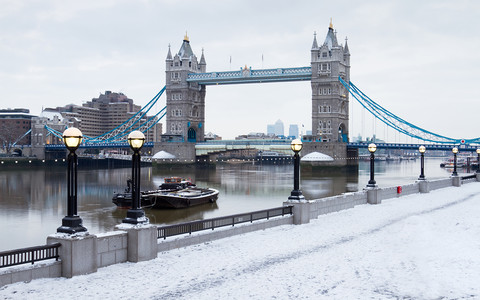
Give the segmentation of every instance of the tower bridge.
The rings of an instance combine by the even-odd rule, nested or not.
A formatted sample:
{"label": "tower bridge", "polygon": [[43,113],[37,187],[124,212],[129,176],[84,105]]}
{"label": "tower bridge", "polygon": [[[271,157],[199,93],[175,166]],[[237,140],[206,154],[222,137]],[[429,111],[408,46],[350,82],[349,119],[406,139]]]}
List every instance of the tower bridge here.
{"label": "tower bridge", "polygon": [[[468,150],[475,149],[471,144],[480,145],[480,138],[468,139],[460,139],[450,138],[421,128],[402,119],[373,101],[350,81],[350,52],[346,39],[344,45],[337,42],[337,35],[331,22],[323,43],[319,44],[315,33],[310,51],[310,66],[263,69],[254,69],[246,66],[235,71],[207,72],[205,55],[203,49],[199,60],[192,50],[188,36],[186,34],[178,52],[173,55],[169,45],[166,61],[166,85],[141,111],[118,127],[97,137],[87,137],[85,147],[109,147],[115,143],[123,143],[131,130],[147,130],[162,118],[166,116],[166,134],[162,135],[162,141],[153,145],[153,153],[163,150],[171,153],[185,161],[195,161],[196,157],[216,152],[253,148],[268,152],[277,146],[279,152],[288,152],[288,142],[283,141],[279,147],[273,140],[268,148],[264,142],[254,144],[250,141],[225,141],[214,143],[205,141],[205,108],[206,86],[214,85],[257,83],[297,81],[310,81],[312,106],[311,115],[312,134],[308,143],[304,143],[303,155],[316,151],[335,157],[353,158],[358,155],[358,150],[366,145],[359,143],[349,143],[349,99],[350,95],[362,105],[364,109],[388,126],[405,135],[423,141],[437,144],[437,146],[430,145],[426,148],[442,150],[450,148],[454,145],[466,145],[462,149]],[[162,94],[166,94],[166,107],[144,123],[139,122],[154,105]],[[379,148],[414,149],[418,144],[379,144]],[[51,128],[46,128],[53,134],[60,137],[61,133]],[[338,164],[345,164],[345,160],[339,160]]]}
{"label": "tower bridge", "polygon": [[[205,141],[205,106],[206,86],[213,85],[298,81],[310,80],[312,91],[312,141],[317,142],[329,143],[329,152],[345,152],[349,133],[348,115],[349,99],[348,89],[340,82],[339,78],[349,83],[350,78],[350,54],[346,40],[344,45],[338,43],[336,34],[330,22],[324,42],[319,44],[315,33],[310,53],[311,59],[310,66],[256,70],[246,66],[236,71],[206,72],[206,61],[203,49],[199,60],[192,50],[188,36],[186,34],[178,52],[173,55],[170,46],[166,58],[166,133],[163,140],[181,140],[187,142],[182,145],[175,143],[163,143],[157,148],[174,153],[187,156],[193,154],[196,143],[201,143]],[[334,153],[325,153],[330,155]]]}

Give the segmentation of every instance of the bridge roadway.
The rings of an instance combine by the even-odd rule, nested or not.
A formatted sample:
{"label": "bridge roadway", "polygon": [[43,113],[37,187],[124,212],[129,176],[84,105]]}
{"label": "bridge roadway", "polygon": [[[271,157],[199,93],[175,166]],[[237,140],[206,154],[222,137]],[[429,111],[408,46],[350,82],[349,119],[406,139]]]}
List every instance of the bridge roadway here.
{"label": "bridge roadway", "polygon": [[190,73],[187,77],[187,82],[197,83],[201,85],[219,85],[228,84],[251,83],[274,82],[311,80],[312,74],[311,67],[281,68],[252,70],[251,68],[246,67],[236,71],[230,71],[203,73]]}
{"label": "bridge roadway", "polygon": [[[100,143],[82,143],[79,148],[97,148],[101,149],[106,148],[130,148],[130,145],[126,142],[116,142],[114,143],[102,142]],[[66,148],[64,144],[47,144],[49,145],[45,145],[45,149],[48,150],[55,150],[64,149]],[[154,147],[154,143],[152,142],[146,142],[143,147],[144,148],[152,148]]]}
{"label": "bridge roadway", "polygon": [[[263,140],[257,139],[255,140],[226,140],[202,142],[196,143],[195,147],[196,155],[198,156],[232,150],[255,149],[263,151],[274,151],[279,153],[292,154],[290,146],[292,139],[276,140],[278,139]],[[392,149],[417,150],[422,145],[426,147],[427,151],[439,150],[444,151],[451,151],[453,147],[457,147],[460,152],[475,152],[478,146],[463,144],[459,145],[447,144],[419,144],[397,143],[375,143],[378,149]],[[81,144],[80,148],[130,148],[127,142],[119,143],[105,143],[87,143]],[[347,144],[347,149],[364,149],[368,148],[369,143],[359,142],[351,142]],[[56,150],[66,148],[62,143],[55,145],[45,145],[45,150]],[[154,142],[146,142],[144,148],[154,148]],[[309,143],[309,141],[304,141],[304,143]]]}
{"label": "bridge roadway", "polygon": [[[455,146],[461,151],[471,152],[475,152],[479,146],[475,146],[466,144],[457,145],[451,144],[419,144],[397,143],[375,143],[378,149],[393,149],[414,150],[418,150],[421,145],[425,146],[427,151],[429,150],[434,151],[432,150],[451,151]],[[348,143],[346,148],[368,148],[369,143]]]}

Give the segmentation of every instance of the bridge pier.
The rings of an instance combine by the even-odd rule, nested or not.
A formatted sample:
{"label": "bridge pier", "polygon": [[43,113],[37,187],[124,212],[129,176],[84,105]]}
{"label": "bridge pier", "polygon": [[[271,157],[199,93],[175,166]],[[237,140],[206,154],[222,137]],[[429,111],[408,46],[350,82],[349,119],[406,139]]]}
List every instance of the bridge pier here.
{"label": "bridge pier", "polygon": [[[177,164],[190,164],[195,163],[196,158],[195,147],[195,143],[183,142],[158,142],[154,143],[153,152],[154,154],[162,150],[174,155],[175,155],[175,159],[173,161]],[[171,163],[171,159],[167,162]],[[157,162],[161,164],[161,161]]]}

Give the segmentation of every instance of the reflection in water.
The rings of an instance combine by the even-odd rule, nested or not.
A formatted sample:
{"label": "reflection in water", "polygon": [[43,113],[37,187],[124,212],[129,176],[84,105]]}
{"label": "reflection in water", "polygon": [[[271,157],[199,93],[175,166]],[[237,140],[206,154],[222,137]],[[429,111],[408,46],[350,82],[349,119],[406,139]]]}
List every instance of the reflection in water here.
{"label": "reflection in water", "polygon": [[[163,181],[163,177],[178,176],[189,178],[199,186],[215,188],[220,191],[217,203],[176,210],[160,210],[146,209],[146,214],[152,223],[162,225],[228,215],[281,206],[288,197],[293,187],[293,165],[257,165],[247,164],[231,165],[225,164],[214,167],[152,168],[141,168],[141,190],[156,189]],[[43,244],[49,234],[55,233],[66,213],[66,168],[43,169],[39,167],[26,170],[0,170],[0,251]],[[89,232],[93,234],[110,231],[126,217],[126,209],[117,209],[111,200],[114,192],[121,192],[125,189],[127,180],[131,175],[131,168],[122,169],[78,170],[78,212]],[[361,162],[356,171],[302,170],[300,186],[306,199],[315,199],[363,189],[369,178],[369,162]],[[414,182],[418,177],[420,168],[418,160],[394,163],[375,163],[376,173],[375,178],[379,187],[392,186]],[[446,177],[450,174],[439,166],[441,159],[426,159],[425,174],[428,179]]]}

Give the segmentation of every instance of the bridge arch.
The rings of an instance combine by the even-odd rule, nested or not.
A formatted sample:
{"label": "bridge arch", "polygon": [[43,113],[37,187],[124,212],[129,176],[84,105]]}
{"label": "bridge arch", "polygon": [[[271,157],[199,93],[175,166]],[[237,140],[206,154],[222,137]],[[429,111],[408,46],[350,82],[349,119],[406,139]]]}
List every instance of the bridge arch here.
{"label": "bridge arch", "polygon": [[346,132],[347,129],[344,123],[340,123],[338,130],[338,142],[348,142],[348,134]]}
{"label": "bridge arch", "polygon": [[197,134],[196,130],[192,127],[191,126],[188,130],[187,138],[188,142],[196,142],[197,140]]}

